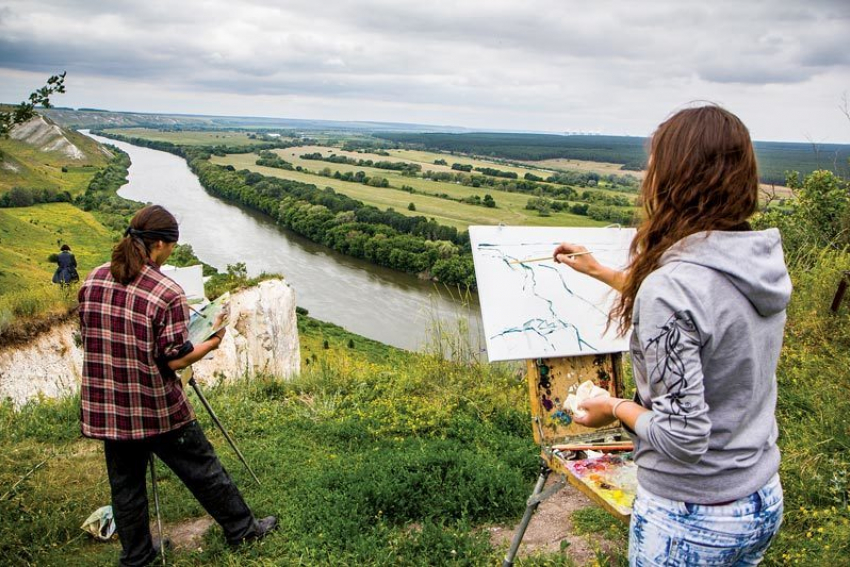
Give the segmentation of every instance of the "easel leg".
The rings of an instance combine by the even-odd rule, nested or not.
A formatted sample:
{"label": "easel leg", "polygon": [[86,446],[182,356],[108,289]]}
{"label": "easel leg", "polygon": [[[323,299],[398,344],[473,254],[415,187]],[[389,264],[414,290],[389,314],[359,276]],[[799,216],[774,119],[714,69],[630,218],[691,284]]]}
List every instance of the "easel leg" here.
{"label": "easel leg", "polygon": [[840,282],[832,303],[831,306],[831,310],[833,313],[837,312],[848,288],[848,284],[850,284],[850,271],[845,271]]}
{"label": "easel leg", "polygon": [[522,519],[516,531],[507,554],[503,562],[502,567],[512,567],[515,557],[531,518],[536,509],[541,501],[538,497],[542,491],[551,470],[544,462],[540,467],[540,473],[536,484],[532,494],[528,499],[526,509]]}

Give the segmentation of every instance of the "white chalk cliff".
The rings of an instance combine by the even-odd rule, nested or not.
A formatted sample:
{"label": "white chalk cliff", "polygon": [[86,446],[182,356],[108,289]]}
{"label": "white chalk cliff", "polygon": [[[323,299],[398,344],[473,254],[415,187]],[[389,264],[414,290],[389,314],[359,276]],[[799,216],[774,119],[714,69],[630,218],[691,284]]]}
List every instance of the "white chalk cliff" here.
{"label": "white chalk cliff", "polygon": [[49,119],[41,115],[37,115],[31,119],[21,124],[16,125],[9,133],[10,138],[30,144],[45,152],[59,152],[74,160],[82,160],[86,158],[84,152],[69,140],[62,129]]}
{"label": "white chalk cliff", "polygon": [[[223,381],[234,381],[259,374],[268,374],[286,379],[300,372],[300,349],[295,310],[296,304],[295,292],[285,281],[276,279],[262,282],[257,286],[233,294],[230,303],[230,319],[226,336],[219,349],[206,359],[193,365],[196,379],[201,383],[217,383]],[[28,345],[0,348],[0,399],[10,398],[17,407],[37,397],[55,398],[73,394],[79,389],[82,363],[78,323],[73,321],[58,326],[38,336]]]}

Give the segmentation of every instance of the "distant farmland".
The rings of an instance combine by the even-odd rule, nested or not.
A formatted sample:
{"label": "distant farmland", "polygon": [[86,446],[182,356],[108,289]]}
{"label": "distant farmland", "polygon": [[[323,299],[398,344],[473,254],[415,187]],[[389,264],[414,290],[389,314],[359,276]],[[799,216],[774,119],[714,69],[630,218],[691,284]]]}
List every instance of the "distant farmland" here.
{"label": "distant farmland", "polygon": [[[395,133],[375,133],[375,137],[416,148],[525,161],[537,161],[561,158],[621,164],[625,170],[639,170],[644,168],[646,160],[646,138],[618,136],[556,135],[491,133],[448,134],[436,133],[407,134]],[[850,145],[777,142],[755,142],[761,180],[766,183],[784,184],[786,170],[808,173],[817,169],[829,169],[843,176],[848,176],[848,160],[850,156]]]}

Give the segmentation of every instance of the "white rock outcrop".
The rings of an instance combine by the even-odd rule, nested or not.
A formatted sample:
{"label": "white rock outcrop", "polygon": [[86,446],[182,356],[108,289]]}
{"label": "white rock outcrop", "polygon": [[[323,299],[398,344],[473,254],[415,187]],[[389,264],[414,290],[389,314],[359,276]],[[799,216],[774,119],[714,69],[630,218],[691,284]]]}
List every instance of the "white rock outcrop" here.
{"label": "white rock outcrop", "polygon": [[79,347],[79,326],[76,320],[55,326],[51,330],[41,334],[29,344],[0,349],[0,399],[10,398],[17,407],[31,399],[39,397],[56,398],[72,394],[78,390],[81,377],[82,359],[82,351]]}
{"label": "white rock outcrop", "polygon": [[[296,302],[294,290],[283,280],[276,279],[262,282],[257,286],[233,294],[230,303],[230,320],[227,333],[219,349],[206,359],[193,365],[196,378],[200,383],[216,383],[222,381],[233,381],[264,373],[286,379],[300,372],[300,348],[295,310]],[[57,398],[75,393],[79,388],[83,357],[80,345],[78,323],[74,321],[57,326],[38,336],[28,345],[0,348],[0,399],[10,398],[17,407],[37,397]]]}
{"label": "white rock outcrop", "polygon": [[296,301],[294,290],[282,280],[275,279],[262,282],[256,286],[232,295],[230,302],[230,317],[226,335],[219,349],[213,352],[211,356],[193,365],[196,380],[202,383],[221,380],[231,380],[263,374],[287,378],[300,372],[300,347],[295,313]]}
{"label": "white rock outcrop", "polygon": [[57,125],[43,116],[37,115],[31,119],[14,127],[9,134],[12,139],[19,140],[34,146],[45,152],[60,152],[72,159],[79,160],[85,159],[85,154],[65,136],[64,131]]}

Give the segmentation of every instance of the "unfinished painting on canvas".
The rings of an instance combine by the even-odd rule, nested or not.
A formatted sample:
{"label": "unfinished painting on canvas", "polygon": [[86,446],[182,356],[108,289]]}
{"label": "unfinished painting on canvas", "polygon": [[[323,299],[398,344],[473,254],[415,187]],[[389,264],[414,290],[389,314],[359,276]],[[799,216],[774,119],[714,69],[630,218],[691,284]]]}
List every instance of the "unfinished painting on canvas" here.
{"label": "unfinished painting on canvas", "polygon": [[568,242],[586,246],[600,263],[620,270],[627,265],[629,245],[635,233],[634,229],[608,228],[493,227],[473,226],[469,230],[489,360],[494,361],[584,355],[628,351],[628,337],[616,337],[616,323],[605,332],[608,314],[616,294],[605,284],[548,259],[558,244]]}

